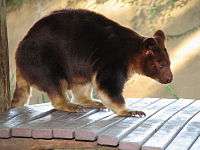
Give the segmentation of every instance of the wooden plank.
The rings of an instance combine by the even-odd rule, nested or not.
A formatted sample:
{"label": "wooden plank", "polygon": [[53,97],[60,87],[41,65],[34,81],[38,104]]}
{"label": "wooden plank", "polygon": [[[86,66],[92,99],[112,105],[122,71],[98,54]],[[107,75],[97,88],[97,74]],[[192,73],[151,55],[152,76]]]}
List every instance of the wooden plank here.
{"label": "wooden plank", "polygon": [[48,106],[50,107],[46,107],[42,106],[43,107],[29,108],[28,106],[26,110],[25,108],[25,111],[19,115],[11,119],[4,123],[2,124],[9,127],[13,127],[25,122],[39,118],[46,115],[47,114],[53,111],[55,111],[52,107]]}
{"label": "wooden plank", "polygon": [[6,122],[7,121],[11,119],[24,112],[27,111],[27,107],[21,107],[23,108],[18,109],[20,108],[15,108],[11,109],[6,112],[0,114],[0,123]]}
{"label": "wooden plank", "polygon": [[141,101],[141,98],[127,98],[126,100],[126,104],[127,106],[138,103]]}
{"label": "wooden plank", "polygon": [[[107,111],[109,112],[106,112],[105,116],[98,119],[98,117],[93,116],[97,119],[94,120],[88,119],[93,117],[90,116],[86,117],[79,120],[80,119],[78,119],[74,121],[65,121],[68,123],[64,123],[62,127],[57,126],[59,125],[54,125],[55,127],[53,130],[53,136],[56,138],[74,138],[74,134],[77,129],[81,127],[86,126],[97,121],[98,120],[105,118],[113,114],[111,111]],[[137,102],[141,103],[141,101],[136,99],[132,100],[134,101],[130,101],[129,105],[131,108],[131,103],[133,104],[137,104]],[[148,103],[152,103],[156,101],[158,99],[156,98],[152,98],[154,99],[149,99],[148,98],[149,102],[145,102],[146,104]],[[100,114],[96,114],[97,116]]]}
{"label": "wooden plank", "polygon": [[175,114],[183,109],[193,102],[193,100],[179,100],[166,107],[154,115],[149,118],[145,121],[138,127],[130,133],[125,138],[120,141],[119,148],[128,150],[133,148],[138,149],[140,149],[142,144],[144,144],[159,128],[169,119]]}
{"label": "wooden plank", "polygon": [[[113,125],[117,123],[123,119],[125,118],[123,117],[116,117],[116,115],[111,115],[111,116],[104,118],[93,123],[78,129],[75,132],[75,138],[78,140],[85,140],[92,141],[96,140],[98,134],[109,128]],[[130,110],[131,109],[139,109],[139,110],[156,102],[157,100],[158,102],[158,98],[146,98],[148,99],[143,99],[139,100],[139,103],[126,103]],[[133,100],[129,100],[130,102]]]}
{"label": "wooden plank", "polygon": [[126,107],[130,108],[131,110],[133,106],[134,108],[136,103],[136,105],[139,105],[136,107],[139,107],[140,105],[141,102],[143,104],[141,106],[145,106],[144,107],[148,105],[152,104],[159,100],[159,98],[143,98],[145,99],[141,98],[127,98],[126,101]]}
{"label": "wooden plank", "polygon": [[200,111],[200,101],[195,101],[195,102],[184,109],[175,115],[166,122],[151,138],[143,145],[142,150],[152,150],[157,149],[155,150],[161,149],[165,149],[177,135],[188,122]]}
{"label": "wooden plank", "polygon": [[30,129],[32,129],[32,137],[35,138],[44,138],[48,139],[55,137],[54,135],[53,137],[53,130],[56,130],[58,128],[65,128],[67,123],[74,122],[77,120],[79,120],[83,118],[94,114],[98,112],[98,111],[96,108],[95,110],[91,110],[86,112],[72,113],[68,116],[64,116],[60,117],[55,121],[51,120],[48,122],[41,122],[36,120],[34,123],[34,126],[31,122],[31,126],[34,127]]}
{"label": "wooden plank", "polygon": [[114,114],[115,115],[112,115],[97,121],[93,123],[81,128],[76,130],[75,133],[75,138],[78,140],[95,141],[97,139],[97,135],[107,129],[111,127],[115,124],[124,119],[123,117],[118,117]]}
{"label": "wooden plank", "polygon": [[[199,113],[193,117],[180,132],[170,144],[166,149],[167,150],[188,150],[193,144],[196,140],[200,134],[200,124],[199,119],[200,121],[200,113]],[[200,147],[199,148],[200,150]]]}
{"label": "wooden plank", "polygon": [[156,113],[165,107],[172,103],[176,101],[177,100],[167,99],[163,99],[159,101],[143,110],[146,112],[147,116],[143,118],[129,117],[128,117],[120,122],[112,126],[112,128],[110,128],[99,135],[97,140],[98,144],[105,145],[116,146],[118,145],[120,140],[129,133],[137,127],[143,122]]}
{"label": "wooden plank", "polygon": [[32,135],[32,129],[38,127],[41,129],[41,128],[45,128],[44,126],[45,124],[48,128],[48,126],[51,121],[55,121],[61,117],[69,117],[70,113],[65,112],[61,111],[55,111],[45,116],[35,120],[25,123],[21,124],[18,126],[12,128],[11,132],[12,136],[17,137],[31,137]]}
{"label": "wooden plank", "polygon": [[[65,119],[66,120],[74,120],[81,117],[88,115],[97,111],[95,108],[95,110],[91,110],[89,109],[85,112],[75,113],[71,113],[60,111],[56,111],[38,119],[28,122],[21,124],[18,126],[12,128],[12,136],[19,137],[32,137],[33,134],[33,137],[41,136],[41,138],[52,138],[52,129],[55,123],[60,121],[61,120]],[[58,124],[57,124],[58,126],[60,125]]]}
{"label": "wooden plank", "polygon": [[198,138],[191,147],[190,150],[198,150],[200,146],[200,134]]}
{"label": "wooden plank", "polygon": [[[59,127],[60,125],[60,123],[56,123],[54,119],[53,120],[52,117],[55,118],[54,115],[58,116],[60,120],[64,120],[63,119],[68,121],[71,120],[71,121],[74,120],[79,119],[83,117],[87,116],[93,113],[97,112],[97,110],[86,109],[86,112],[75,113],[71,113],[71,114],[65,112],[61,112],[58,114],[55,111],[55,114],[49,114],[49,115],[39,119],[26,123],[22,124],[19,126],[13,128],[12,131],[12,135],[16,137],[29,137],[33,136],[35,138],[52,138],[53,129],[51,129],[55,126]],[[139,99],[134,99],[133,101],[129,101],[129,103],[135,103],[139,102]],[[36,104],[37,105],[33,105],[34,107],[34,108],[38,105]],[[40,103],[39,108],[41,105]],[[60,113],[61,116],[59,116]],[[40,127],[39,129],[37,128]],[[49,119],[50,117],[51,119]],[[59,119],[55,119],[57,120]]]}
{"label": "wooden plank", "polygon": [[42,117],[52,112],[53,111],[54,111],[53,107],[50,105],[44,105],[41,107],[35,107],[31,106],[31,107],[18,108],[23,110],[20,114],[11,119],[6,121],[6,122],[0,124],[0,138],[9,138],[11,135],[11,130],[10,128],[14,127],[21,124],[29,121],[32,120]]}
{"label": "wooden plank", "polygon": [[53,136],[56,138],[65,138],[70,139],[74,138],[74,134],[76,129],[87,125],[92,123],[96,121],[104,118],[111,115],[112,114],[114,114],[110,111],[109,111],[103,110],[105,111],[100,111],[90,115],[82,118],[80,119],[68,121],[69,120],[62,120],[58,123],[60,124],[59,126],[55,124],[54,128],[53,129]]}

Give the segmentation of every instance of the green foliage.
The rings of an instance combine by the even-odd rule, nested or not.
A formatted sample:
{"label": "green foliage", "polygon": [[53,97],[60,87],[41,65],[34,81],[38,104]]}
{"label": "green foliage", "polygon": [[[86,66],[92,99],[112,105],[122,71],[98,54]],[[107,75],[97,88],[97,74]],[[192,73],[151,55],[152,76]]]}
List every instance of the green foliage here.
{"label": "green foliage", "polygon": [[154,18],[160,10],[160,7],[158,6],[152,6],[149,10],[149,12],[150,18]]}
{"label": "green foliage", "polygon": [[48,96],[46,94],[42,94],[41,100],[43,104],[44,103],[48,102]]}
{"label": "green foliage", "polygon": [[176,0],[168,0],[167,2],[166,0],[164,4],[156,4],[154,1],[153,6],[152,5],[149,9],[149,15],[150,19],[151,19],[157,16],[161,12],[165,9],[171,7],[169,6],[174,6],[174,4],[178,1]]}
{"label": "green foliage", "polygon": [[26,1],[29,1],[27,0],[6,0],[6,4],[9,10],[12,9],[16,8],[20,6]]}
{"label": "green foliage", "polygon": [[177,95],[175,91],[174,90],[171,85],[167,85],[166,87],[165,85],[165,90],[169,93],[174,97],[177,99],[180,99]]}

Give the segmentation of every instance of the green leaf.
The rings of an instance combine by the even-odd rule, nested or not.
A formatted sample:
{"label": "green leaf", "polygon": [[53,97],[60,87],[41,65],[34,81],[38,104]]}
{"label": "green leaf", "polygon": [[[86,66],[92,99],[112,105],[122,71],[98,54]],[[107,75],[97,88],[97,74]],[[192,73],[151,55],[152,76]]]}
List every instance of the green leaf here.
{"label": "green leaf", "polygon": [[165,90],[178,100],[179,99],[180,99],[175,92],[171,85],[166,85],[165,88]]}

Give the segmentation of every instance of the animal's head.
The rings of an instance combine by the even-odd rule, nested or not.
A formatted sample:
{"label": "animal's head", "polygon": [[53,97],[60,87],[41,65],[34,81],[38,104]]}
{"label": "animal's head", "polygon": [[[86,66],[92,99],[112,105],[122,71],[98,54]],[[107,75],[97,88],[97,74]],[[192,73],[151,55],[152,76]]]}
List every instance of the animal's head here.
{"label": "animal's head", "polygon": [[171,82],[173,78],[173,76],[170,67],[170,62],[169,57],[167,51],[165,47],[165,36],[163,31],[159,30],[157,31],[156,31],[153,37],[154,38],[145,38],[143,42],[142,56],[141,67],[142,74],[143,74],[149,77],[158,81],[163,84],[166,84]]}

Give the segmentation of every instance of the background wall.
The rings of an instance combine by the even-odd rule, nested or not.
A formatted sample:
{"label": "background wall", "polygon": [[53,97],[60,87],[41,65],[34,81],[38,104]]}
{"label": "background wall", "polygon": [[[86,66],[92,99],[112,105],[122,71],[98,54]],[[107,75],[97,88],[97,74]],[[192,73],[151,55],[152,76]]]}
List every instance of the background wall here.
{"label": "background wall", "polygon": [[[166,45],[171,59],[174,76],[173,83],[170,84],[177,96],[187,98],[191,98],[200,99],[200,14],[200,0],[41,0],[20,0],[21,3],[18,4],[14,7],[9,6],[7,20],[8,28],[8,34],[10,55],[11,81],[12,85],[11,90],[13,91],[15,84],[15,79],[14,75],[15,71],[15,67],[14,54],[19,42],[27,32],[32,25],[39,19],[53,11],[63,8],[84,8],[96,11],[114,20],[119,23],[136,31],[146,36],[152,36],[154,32],[158,29],[164,30],[167,36]],[[158,83],[144,76],[134,75],[126,85],[124,92],[124,97],[163,97],[170,98],[174,97],[171,93],[166,90],[166,86]],[[39,103],[47,100],[47,96],[44,94],[34,90],[31,103]]]}

